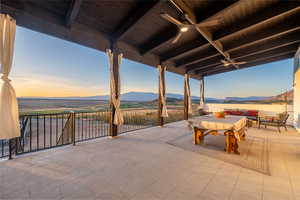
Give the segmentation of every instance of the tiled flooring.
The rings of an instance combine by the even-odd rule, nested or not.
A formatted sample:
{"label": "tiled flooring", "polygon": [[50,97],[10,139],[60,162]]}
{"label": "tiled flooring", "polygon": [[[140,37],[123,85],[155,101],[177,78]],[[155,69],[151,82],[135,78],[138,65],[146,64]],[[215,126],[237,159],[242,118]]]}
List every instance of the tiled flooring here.
{"label": "tiled flooring", "polygon": [[300,199],[300,134],[291,129],[287,132],[283,131],[280,135],[275,129],[260,129],[252,128],[248,131],[248,135],[268,138],[270,145],[269,161],[271,176],[265,175],[192,152],[169,145],[165,142],[188,132],[184,121],[170,124],[163,128],[158,127],[141,130],[122,135],[113,139],[104,138],[78,144],[74,147],[68,146],[25,155],[9,161],[0,161],[0,199],[99,199],[108,200],[112,199],[137,200],[176,199],[181,200],[196,199],[211,200],[236,199],[240,200],[255,199],[268,199],[273,200]]}

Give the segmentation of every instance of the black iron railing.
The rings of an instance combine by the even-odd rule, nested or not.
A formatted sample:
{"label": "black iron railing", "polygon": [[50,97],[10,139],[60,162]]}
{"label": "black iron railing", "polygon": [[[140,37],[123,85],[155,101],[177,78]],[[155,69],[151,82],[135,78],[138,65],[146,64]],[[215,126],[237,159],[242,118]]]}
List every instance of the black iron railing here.
{"label": "black iron railing", "polygon": [[[21,137],[10,140],[0,140],[0,158],[7,157],[11,157],[11,155],[16,155],[48,149],[65,145],[74,144],[74,145],[78,142],[89,140],[102,137],[109,136],[109,129],[110,125],[109,122],[110,112],[106,110],[105,111],[56,113],[50,114],[21,115],[20,119]],[[119,134],[144,128],[152,127],[157,125],[158,112],[154,109],[129,109],[127,110],[123,110],[124,120],[124,124],[118,127],[118,132]],[[169,112],[169,118],[167,118],[166,123],[171,122],[178,121],[183,119],[183,109],[173,110]]]}
{"label": "black iron railing", "polygon": [[118,133],[123,133],[131,131],[137,130],[154,126],[157,126],[157,122],[158,114],[157,110],[151,109],[146,110],[144,109],[137,109],[133,110],[124,110],[123,113],[124,120],[124,124],[118,127]]}

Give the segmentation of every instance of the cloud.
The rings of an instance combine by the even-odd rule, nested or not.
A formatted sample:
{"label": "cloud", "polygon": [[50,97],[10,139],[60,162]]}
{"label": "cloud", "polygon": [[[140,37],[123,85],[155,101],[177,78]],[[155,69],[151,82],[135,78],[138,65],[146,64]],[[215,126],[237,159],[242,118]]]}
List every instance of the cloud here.
{"label": "cloud", "polygon": [[11,76],[12,81],[12,85],[13,85],[16,91],[17,96],[37,96],[48,97],[79,96],[89,96],[108,93],[104,90],[100,91],[100,86],[92,85],[87,87],[86,85],[82,85],[78,82],[68,79],[51,75],[39,74],[25,74],[21,76]]}

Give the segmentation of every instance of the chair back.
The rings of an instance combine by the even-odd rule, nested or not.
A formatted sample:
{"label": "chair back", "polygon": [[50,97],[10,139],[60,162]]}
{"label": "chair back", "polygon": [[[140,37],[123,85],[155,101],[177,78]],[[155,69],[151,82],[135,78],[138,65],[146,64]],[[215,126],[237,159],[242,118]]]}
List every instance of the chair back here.
{"label": "chair back", "polygon": [[289,116],[290,115],[286,112],[281,113],[279,115],[279,119],[280,123],[285,124]]}

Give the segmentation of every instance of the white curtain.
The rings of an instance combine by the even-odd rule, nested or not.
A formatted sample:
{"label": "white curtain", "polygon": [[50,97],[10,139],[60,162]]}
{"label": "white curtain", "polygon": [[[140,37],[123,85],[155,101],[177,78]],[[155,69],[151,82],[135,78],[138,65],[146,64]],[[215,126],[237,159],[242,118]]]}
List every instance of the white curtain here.
{"label": "white curtain", "polygon": [[191,94],[189,81],[190,75],[186,74],[185,74],[184,78],[185,82],[185,89],[187,93],[188,101],[187,100],[188,106],[188,112],[189,114],[193,114],[192,105]]}
{"label": "white curtain", "polygon": [[160,98],[162,104],[162,108],[161,117],[168,117],[167,107],[166,102],[166,98],[164,90],[165,90],[164,85],[164,77],[162,77],[162,74],[165,74],[166,68],[165,66],[158,65],[159,79],[159,88],[160,94],[159,98]]}
{"label": "white curtain", "polygon": [[200,81],[200,103],[199,107],[204,109],[205,105],[203,104],[205,104],[204,97],[204,81],[203,76]]}
{"label": "white curtain", "polygon": [[1,79],[3,80],[0,95],[0,139],[9,139],[21,136],[20,135],[20,131],[19,118],[18,105],[14,88],[13,87],[10,82],[11,81],[8,77],[11,70],[13,58],[14,49],[14,45],[16,26],[16,21],[8,15],[0,14],[0,71],[2,75]]}
{"label": "white curtain", "polygon": [[[110,88],[111,100],[115,108],[115,112],[113,122],[116,125],[122,125],[124,122],[123,116],[120,107],[120,96],[121,98],[120,92],[120,88],[121,86],[120,81],[120,77],[118,73],[118,82],[117,80],[118,85],[114,85],[116,84],[115,79],[113,68],[114,61],[113,56],[113,52],[109,49],[106,51],[109,59],[110,71]],[[118,57],[118,67],[120,67],[122,59],[123,54],[119,54]],[[117,90],[116,92],[116,88],[117,86]]]}

